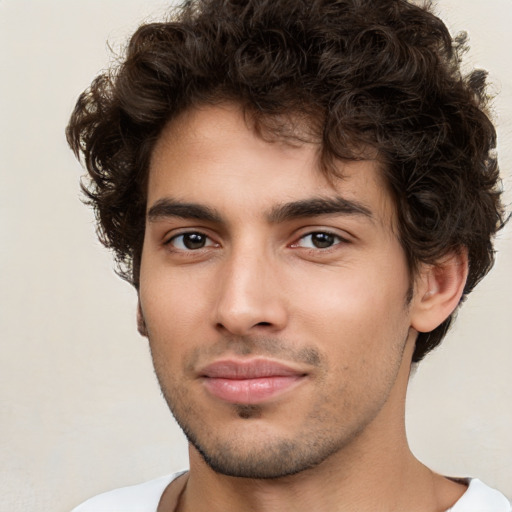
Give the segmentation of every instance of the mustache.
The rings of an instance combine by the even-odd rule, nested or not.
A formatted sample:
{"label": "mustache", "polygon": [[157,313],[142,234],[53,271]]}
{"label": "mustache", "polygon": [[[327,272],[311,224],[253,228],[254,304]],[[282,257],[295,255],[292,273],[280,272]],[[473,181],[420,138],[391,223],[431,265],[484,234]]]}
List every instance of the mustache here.
{"label": "mustache", "polygon": [[222,356],[241,356],[270,357],[290,362],[304,364],[315,367],[326,367],[326,359],[316,347],[306,346],[296,347],[294,343],[289,341],[267,336],[262,337],[258,336],[231,336],[229,337],[224,337],[212,344],[193,348],[186,358],[186,369],[191,370]]}

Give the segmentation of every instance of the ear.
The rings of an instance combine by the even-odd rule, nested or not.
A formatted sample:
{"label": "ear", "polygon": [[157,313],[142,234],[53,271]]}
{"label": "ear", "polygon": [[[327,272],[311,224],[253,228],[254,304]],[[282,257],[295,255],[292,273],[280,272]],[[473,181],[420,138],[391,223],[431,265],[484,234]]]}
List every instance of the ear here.
{"label": "ear", "polygon": [[455,310],[459,303],[465,286],[468,273],[468,261],[466,249],[460,249],[434,265],[426,265],[420,272],[418,277],[415,281],[415,290],[411,312],[411,325],[417,332],[430,332],[441,324]]}
{"label": "ear", "polygon": [[138,332],[143,336],[148,338],[148,334],[146,325],[141,307],[140,300],[139,298],[137,306],[137,326]]}

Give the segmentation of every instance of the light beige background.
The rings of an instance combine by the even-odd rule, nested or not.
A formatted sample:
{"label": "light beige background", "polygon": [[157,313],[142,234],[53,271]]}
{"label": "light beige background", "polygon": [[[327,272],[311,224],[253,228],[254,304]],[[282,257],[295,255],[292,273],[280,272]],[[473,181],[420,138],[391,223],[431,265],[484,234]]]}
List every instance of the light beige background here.
{"label": "light beige background", "polygon": [[[63,131],[77,95],[110,60],[107,39],[116,50],[142,18],[161,15],[166,3],[160,0],[38,0],[0,0],[0,323],[1,355],[0,509],[12,511],[66,511],[89,496],[111,488],[143,481],[186,466],[186,444],[161,398],[153,374],[145,340],[135,330],[135,296],[131,289],[113,274],[110,257],[95,239],[92,215],[78,200],[78,183],[81,170],[66,146]],[[499,236],[497,266],[464,306],[457,323],[443,347],[421,364],[412,382],[408,406],[408,427],[413,451],[428,464],[444,474],[477,476],[512,497],[512,336],[511,329],[512,269],[512,233],[511,226]],[[440,0],[438,10],[454,33],[464,27],[471,34],[470,62],[490,70],[494,90],[501,93],[495,103],[501,161],[509,202],[512,195],[512,67],[510,59],[512,16],[512,0]]]}

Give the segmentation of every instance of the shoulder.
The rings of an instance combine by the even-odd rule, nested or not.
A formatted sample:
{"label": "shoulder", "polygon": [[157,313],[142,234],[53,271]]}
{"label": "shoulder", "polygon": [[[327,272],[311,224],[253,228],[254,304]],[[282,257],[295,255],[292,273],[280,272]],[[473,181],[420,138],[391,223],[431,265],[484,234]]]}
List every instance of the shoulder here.
{"label": "shoulder", "polygon": [[512,512],[511,504],[503,494],[485,484],[477,479],[471,479],[467,490],[454,506],[446,512]]}
{"label": "shoulder", "polygon": [[109,512],[122,510],[124,512],[156,512],[161,497],[168,484],[185,472],[179,472],[173,474],[164,476],[141,484],[116,489],[96,496],[86,501],[71,511],[73,512]]}

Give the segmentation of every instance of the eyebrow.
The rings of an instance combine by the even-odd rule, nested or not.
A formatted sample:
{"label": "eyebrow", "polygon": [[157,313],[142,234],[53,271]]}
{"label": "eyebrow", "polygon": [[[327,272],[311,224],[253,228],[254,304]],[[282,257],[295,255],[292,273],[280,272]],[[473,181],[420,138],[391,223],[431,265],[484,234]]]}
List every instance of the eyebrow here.
{"label": "eyebrow", "polygon": [[[350,200],[340,197],[334,197],[324,198],[320,197],[290,202],[273,207],[267,215],[267,219],[272,225],[295,219],[333,214],[356,215],[373,219],[373,215],[370,209],[359,202]],[[147,215],[149,222],[155,222],[162,219],[175,217],[185,219],[192,219],[219,223],[223,222],[222,216],[214,209],[205,205],[187,202],[183,202],[170,198],[162,198],[149,208]]]}
{"label": "eyebrow", "polygon": [[272,209],[268,217],[269,221],[273,223],[278,223],[290,220],[306,217],[310,217],[333,214],[358,215],[373,219],[373,215],[370,209],[359,202],[350,200],[340,197],[330,197],[326,198],[314,198],[292,202],[277,206]]}
{"label": "eyebrow", "polygon": [[155,202],[148,211],[147,216],[149,221],[153,222],[167,218],[177,217],[177,218],[201,220],[219,223],[222,221],[221,216],[213,209],[204,205],[193,203],[183,202],[168,198],[164,198]]}

